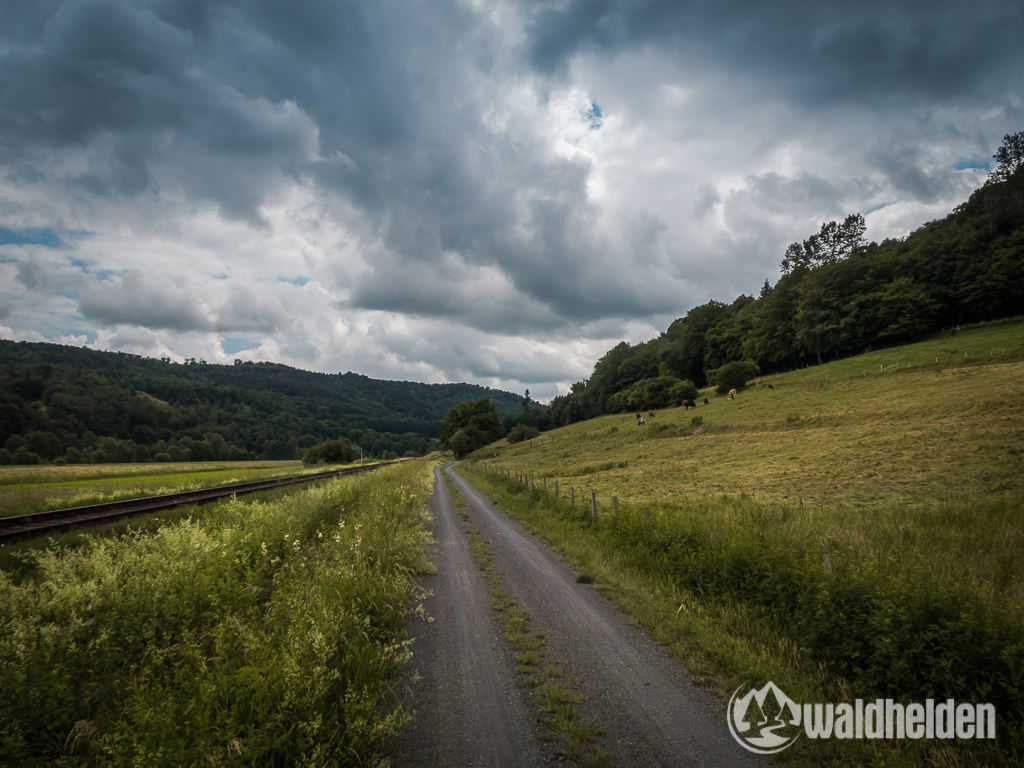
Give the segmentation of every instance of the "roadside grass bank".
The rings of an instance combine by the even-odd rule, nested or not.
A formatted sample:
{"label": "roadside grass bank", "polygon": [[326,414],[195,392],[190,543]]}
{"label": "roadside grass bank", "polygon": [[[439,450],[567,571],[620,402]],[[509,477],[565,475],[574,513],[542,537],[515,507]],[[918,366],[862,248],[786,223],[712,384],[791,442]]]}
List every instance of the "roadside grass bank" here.
{"label": "roadside grass bank", "polygon": [[[514,598],[503,591],[501,575],[496,571],[492,553],[486,541],[472,528],[466,529],[474,559],[489,584],[491,592],[490,607],[503,626],[505,639],[512,648],[522,686],[530,691],[537,719],[557,740],[559,747],[558,761],[593,768],[606,768],[610,765],[606,752],[597,744],[601,730],[581,717],[577,708],[585,700],[574,681],[566,679],[562,663],[549,657],[544,634],[531,629],[530,618]],[[471,525],[464,500],[449,476],[444,472],[444,478],[457,513],[464,524]]]}
{"label": "roadside grass bank", "polygon": [[300,461],[254,461],[250,462],[190,462],[46,466],[0,466],[0,516],[16,515],[143,496],[179,492],[319,471],[323,468],[305,469]]}
{"label": "roadside grass bank", "polygon": [[236,499],[211,506],[202,516],[167,524],[152,532],[94,538],[80,547],[24,550],[33,561],[29,577],[17,582],[0,571],[0,690],[0,763],[30,766],[93,765],[386,765],[384,742],[410,719],[390,687],[409,656],[403,625],[417,596],[416,575],[430,568],[425,552],[432,472],[424,461],[401,463],[366,475],[340,478],[277,501]]}
{"label": "roadside grass bank", "polygon": [[[922,520],[932,520],[944,509],[948,520],[961,521],[937,537],[934,551],[911,546],[929,527],[905,520],[907,534],[899,543],[909,555],[895,564],[863,554],[856,539],[842,543],[805,535],[809,529],[789,528],[783,522],[803,514],[800,509],[737,496],[648,505],[649,518],[639,505],[621,503],[615,516],[607,507],[593,520],[589,505],[570,506],[567,499],[464,464],[457,469],[502,509],[548,540],[580,571],[580,579],[592,581],[684,661],[694,678],[727,698],[740,683],[773,681],[796,701],[838,702],[889,697],[906,702],[930,698],[995,703],[998,714],[997,742],[800,740],[780,757],[797,765],[975,766],[1020,764],[1024,757],[1024,607],[999,599],[975,582],[961,583],[929,567],[935,557],[947,561],[952,555],[944,548],[960,531],[977,532],[989,516],[995,529],[1016,529],[1022,497],[1009,495],[985,508],[946,502],[939,511],[922,509]],[[1008,578],[1019,579],[1019,565]]]}

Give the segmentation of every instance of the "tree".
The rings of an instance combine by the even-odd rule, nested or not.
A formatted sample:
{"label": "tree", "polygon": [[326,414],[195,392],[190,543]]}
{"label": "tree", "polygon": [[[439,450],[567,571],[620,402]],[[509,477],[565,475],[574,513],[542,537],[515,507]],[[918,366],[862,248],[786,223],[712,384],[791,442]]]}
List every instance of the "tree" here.
{"label": "tree", "polygon": [[733,389],[739,389],[745,386],[748,381],[759,374],[759,367],[751,361],[734,361],[727,364],[718,369],[716,377],[717,383],[716,391],[720,394],[724,394]]}
{"label": "tree", "polygon": [[494,405],[488,398],[460,403],[451,408],[443,420],[439,434],[441,443],[453,451],[457,459],[461,458],[475,450],[499,439],[503,436],[503,429]]}
{"label": "tree", "polygon": [[834,221],[823,223],[818,233],[799,243],[789,245],[780,266],[783,274],[787,274],[798,268],[814,268],[827,264],[831,264],[848,257],[858,248],[863,246],[866,223],[863,216],[859,214],[849,214],[841,224]]}
{"label": "tree", "polygon": [[1008,134],[1004,136],[1002,143],[993,156],[997,163],[997,167],[990,173],[986,185],[1006,181],[1024,167],[1024,131],[1020,131],[1013,134]]}

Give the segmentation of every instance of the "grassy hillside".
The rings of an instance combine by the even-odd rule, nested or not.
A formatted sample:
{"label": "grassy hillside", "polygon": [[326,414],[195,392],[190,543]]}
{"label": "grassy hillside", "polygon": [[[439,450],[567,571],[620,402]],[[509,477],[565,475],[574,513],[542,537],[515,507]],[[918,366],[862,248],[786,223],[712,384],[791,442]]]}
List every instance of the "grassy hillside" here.
{"label": "grassy hillside", "polygon": [[903,504],[920,505],[951,498],[978,498],[1005,492],[1024,493],[1024,322],[978,329],[924,343],[887,350],[756,381],[731,401],[706,389],[696,409],[673,408],[659,411],[640,428],[633,414],[604,416],[545,433],[532,441],[511,445],[500,442],[486,449],[490,462],[600,494],[638,503],[678,500],[683,497],[744,494],[766,501],[834,508]]}
{"label": "grassy hillside", "polygon": [[[477,454],[486,473],[473,478],[526,522],[558,544],[574,562],[726,694],[745,678],[770,679],[815,701],[884,695],[921,700],[930,695],[999,703],[1000,745],[977,753],[960,745],[896,745],[899,761],[874,744],[857,761],[880,764],[1012,764],[1021,757],[1020,725],[1024,718],[1024,566],[1024,522],[1024,324],[1016,322],[968,329],[919,344],[886,350],[756,381],[731,401],[706,389],[696,409],[666,409],[638,427],[633,414],[603,417],[571,425],[518,445],[495,444]],[[532,478],[539,490],[526,492],[494,477],[495,468]],[[828,759],[843,765],[851,756],[811,753],[810,763]],[[599,505],[598,522],[588,515],[592,491]],[[571,487],[578,501],[571,510],[565,501]],[[562,498],[552,499],[556,480]]]}

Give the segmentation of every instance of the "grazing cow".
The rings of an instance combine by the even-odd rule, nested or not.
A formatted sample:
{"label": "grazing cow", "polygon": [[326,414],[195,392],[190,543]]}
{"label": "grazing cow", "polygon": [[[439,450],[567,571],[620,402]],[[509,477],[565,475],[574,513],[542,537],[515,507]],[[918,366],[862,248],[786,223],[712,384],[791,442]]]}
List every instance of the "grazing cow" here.
{"label": "grazing cow", "polygon": [[690,407],[696,407],[696,403],[693,401],[688,399],[684,399],[681,404],[683,405],[687,411]]}
{"label": "grazing cow", "polygon": [[769,389],[773,390],[774,388],[772,384],[768,384],[767,387]]}
{"label": "grazing cow", "polygon": [[646,424],[646,420],[643,416],[639,416],[638,419],[638,425],[644,425]]}
{"label": "grazing cow", "polygon": [[733,388],[729,390],[728,395],[728,399],[732,400],[733,399],[734,399],[737,393],[737,389]]}
{"label": "grazing cow", "polygon": [[710,405],[709,400],[706,396],[703,401],[705,405]]}
{"label": "grazing cow", "polygon": [[653,418],[655,414],[653,411],[649,411],[648,413],[648,417]]}

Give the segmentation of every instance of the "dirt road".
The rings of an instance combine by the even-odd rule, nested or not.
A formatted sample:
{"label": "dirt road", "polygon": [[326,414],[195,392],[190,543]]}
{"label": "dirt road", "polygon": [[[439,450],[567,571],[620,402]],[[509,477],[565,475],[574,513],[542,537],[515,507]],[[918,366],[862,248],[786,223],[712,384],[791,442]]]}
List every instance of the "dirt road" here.
{"label": "dirt road", "polygon": [[746,766],[765,765],[731,740],[720,703],[685,679],[680,666],[591,587],[576,583],[576,574],[547,546],[497,510],[459,475],[449,472],[468,509],[469,524],[460,522],[440,470],[436,471],[433,504],[438,574],[423,581],[435,594],[424,605],[434,621],[416,623],[413,667],[421,677],[410,686],[419,714],[415,728],[398,744],[394,757],[395,766],[533,766],[551,762],[556,748],[540,731],[526,695],[519,688],[514,663],[487,601],[489,588],[472,557],[466,528],[472,527],[489,545],[504,588],[530,616],[531,626],[547,635],[546,653],[564,666],[567,676],[579,679],[578,689],[586,699],[579,706],[581,717],[603,729],[598,744],[616,766]]}

